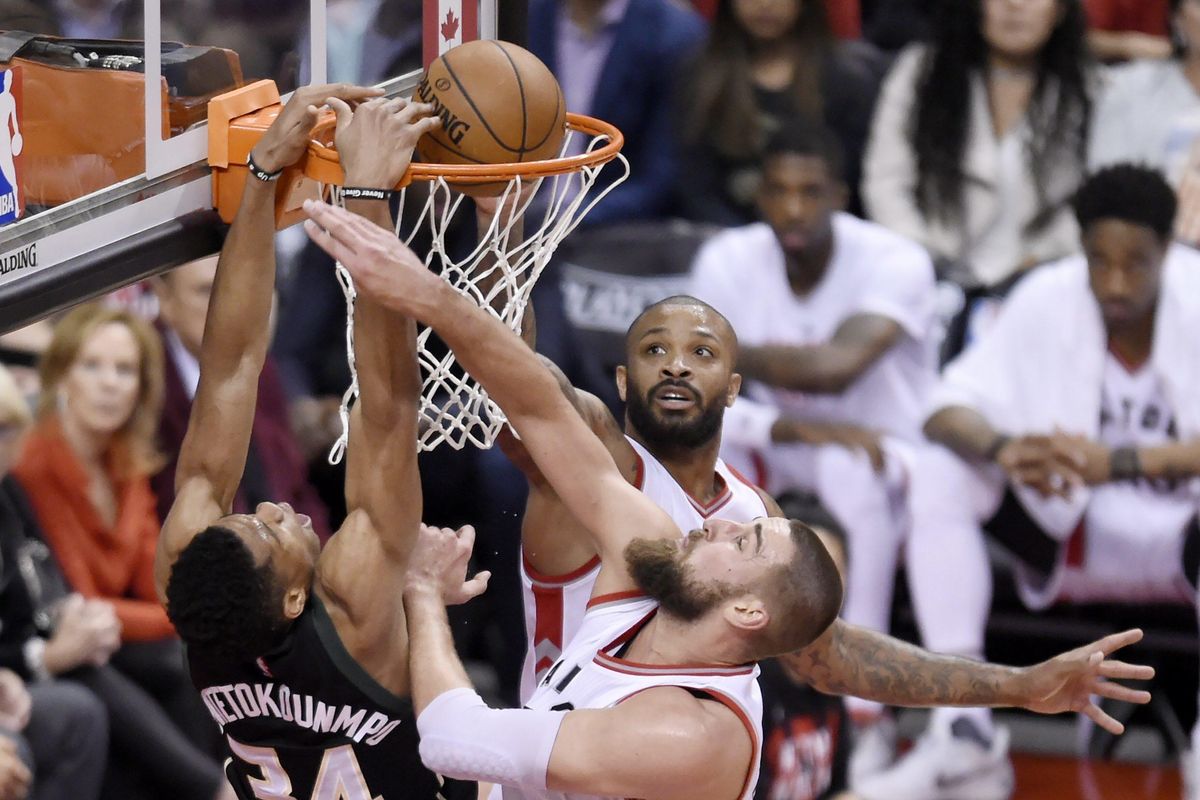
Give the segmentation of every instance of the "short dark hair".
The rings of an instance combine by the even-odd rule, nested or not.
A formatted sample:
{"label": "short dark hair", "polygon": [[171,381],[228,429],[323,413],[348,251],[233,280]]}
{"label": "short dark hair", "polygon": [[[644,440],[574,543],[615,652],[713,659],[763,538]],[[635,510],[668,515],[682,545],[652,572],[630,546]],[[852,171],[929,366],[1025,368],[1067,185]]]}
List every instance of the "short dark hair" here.
{"label": "short dark hair", "polygon": [[670,306],[699,308],[715,316],[725,324],[733,336],[736,345],[736,333],[728,319],[720,312],[708,303],[693,296],[680,294],[667,297],[648,306],[635,318],[626,330],[626,346],[627,352],[630,345],[630,337],[637,326],[647,315],[661,308]]}
{"label": "short dark hair", "polygon": [[775,157],[783,155],[794,155],[820,158],[826,165],[831,177],[838,181],[845,181],[843,148],[837,137],[822,122],[803,116],[784,117],[780,127],[769,139],[763,153],[763,164]]}
{"label": "short dark hair", "polygon": [[1085,232],[1092,223],[1102,219],[1115,219],[1151,228],[1163,242],[1171,240],[1177,208],[1177,198],[1172,188],[1159,170],[1147,166],[1129,163],[1122,163],[1103,168],[1090,176],[1078,190],[1074,199],[1074,210],[1081,230]]}
{"label": "short dark hair", "polygon": [[762,596],[771,599],[775,611],[760,641],[760,650],[753,655],[759,659],[791,652],[804,648],[821,636],[837,617],[842,604],[843,588],[839,572],[827,549],[812,529],[803,522],[794,519],[789,521],[791,536],[796,552],[787,564],[775,567],[768,573],[763,585]]}
{"label": "short dark hair", "polygon": [[287,624],[282,612],[282,587],[275,578],[270,563],[255,564],[254,557],[243,541],[231,530],[214,524],[197,534],[178,556],[166,587],[167,613],[181,638],[189,647],[232,660],[250,660],[261,655],[274,645]]}

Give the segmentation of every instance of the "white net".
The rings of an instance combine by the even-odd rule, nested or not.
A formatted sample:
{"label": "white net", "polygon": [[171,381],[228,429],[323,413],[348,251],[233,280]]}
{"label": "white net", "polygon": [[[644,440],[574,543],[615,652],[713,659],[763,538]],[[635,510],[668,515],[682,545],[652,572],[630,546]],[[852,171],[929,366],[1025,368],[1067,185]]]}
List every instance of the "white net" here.
{"label": "white net", "polygon": [[[562,241],[609,192],[629,176],[629,164],[619,153],[613,161],[587,166],[574,173],[544,178],[531,192],[529,178],[514,177],[504,186],[488,229],[479,231],[477,246],[467,255],[456,260],[447,250],[446,233],[462,207],[472,208],[470,200],[441,178],[427,184],[427,196],[411,185],[400,192],[396,232],[409,245],[421,233],[433,240],[424,262],[439,273],[452,287],[492,313],[518,334],[535,284]],[[469,444],[488,449],[506,422],[503,412],[445,348],[430,345],[432,330],[422,327],[418,334],[417,353],[423,384],[419,414],[418,449],[426,452],[444,443],[458,450]],[[353,317],[356,292],[350,275],[339,263],[336,270],[347,300],[347,350],[351,379],[341,407],[342,434],[330,453],[331,464],[341,460],[348,438],[349,408],[357,397],[358,387],[353,350]],[[576,138],[586,134],[571,130],[566,136],[562,153],[592,151],[608,142],[607,136],[594,136],[584,148],[572,147]],[[604,168],[621,171],[601,192],[590,193]],[[334,202],[341,204],[339,186],[332,189]],[[416,214],[410,228],[406,220],[406,211]],[[515,205],[516,214],[504,210]]]}

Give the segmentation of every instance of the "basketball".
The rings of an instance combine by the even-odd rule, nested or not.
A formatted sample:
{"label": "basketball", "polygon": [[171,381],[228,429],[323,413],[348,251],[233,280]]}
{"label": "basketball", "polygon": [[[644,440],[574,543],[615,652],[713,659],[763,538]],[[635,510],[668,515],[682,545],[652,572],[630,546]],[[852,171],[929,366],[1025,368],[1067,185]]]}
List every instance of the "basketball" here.
{"label": "basketball", "polygon": [[[455,164],[488,164],[528,162],[558,157],[565,134],[565,105],[560,85],[547,67],[533,53],[511,43],[494,40],[476,40],[454,47],[431,63],[413,97],[416,101],[432,104],[443,124],[423,137],[417,147],[417,160],[432,163]],[[488,184],[482,187],[470,187],[470,192],[494,194],[504,185]]]}

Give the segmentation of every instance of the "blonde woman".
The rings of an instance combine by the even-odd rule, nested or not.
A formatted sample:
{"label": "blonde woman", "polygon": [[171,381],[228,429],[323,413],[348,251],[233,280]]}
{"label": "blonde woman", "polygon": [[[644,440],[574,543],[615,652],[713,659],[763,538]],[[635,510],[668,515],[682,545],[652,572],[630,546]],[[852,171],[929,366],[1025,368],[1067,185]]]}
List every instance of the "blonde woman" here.
{"label": "blonde woman", "polygon": [[60,665],[53,635],[46,643],[41,667],[48,673],[58,669],[97,692],[109,710],[120,784],[118,794],[124,797],[184,797],[208,800],[228,789],[216,760],[201,749],[216,735],[194,698],[183,670],[181,646],[155,595],[152,567],[159,526],[149,476],[161,462],[154,445],[162,394],[162,355],[159,339],[144,321],[132,314],[93,303],[75,308],[58,323],[40,364],[42,391],[37,414],[13,472],[31,502],[35,520],[68,584],[79,596],[61,603],[65,615],[76,606],[105,610],[120,642],[77,642],[79,651]]}

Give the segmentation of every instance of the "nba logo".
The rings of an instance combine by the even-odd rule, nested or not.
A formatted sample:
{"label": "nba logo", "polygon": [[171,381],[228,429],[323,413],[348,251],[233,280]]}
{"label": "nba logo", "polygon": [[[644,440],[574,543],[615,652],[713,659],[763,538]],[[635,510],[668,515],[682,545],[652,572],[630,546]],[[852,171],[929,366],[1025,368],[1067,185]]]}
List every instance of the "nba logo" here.
{"label": "nba logo", "polygon": [[424,36],[423,40],[424,62],[426,67],[434,60],[451,48],[468,41],[472,41],[478,38],[478,0],[424,0],[423,11]]}
{"label": "nba logo", "polygon": [[12,67],[6,70],[0,70],[0,226],[17,220],[23,212],[23,198],[20,193],[18,174],[24,142],[21,130],[21,82],[18,68]]}

